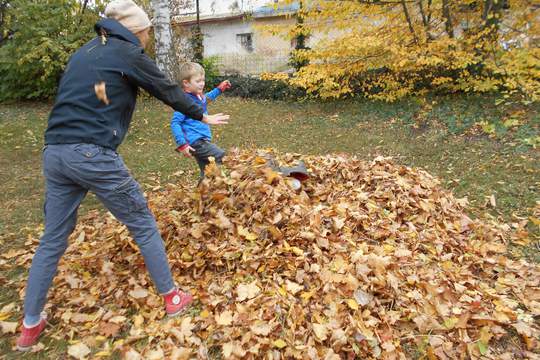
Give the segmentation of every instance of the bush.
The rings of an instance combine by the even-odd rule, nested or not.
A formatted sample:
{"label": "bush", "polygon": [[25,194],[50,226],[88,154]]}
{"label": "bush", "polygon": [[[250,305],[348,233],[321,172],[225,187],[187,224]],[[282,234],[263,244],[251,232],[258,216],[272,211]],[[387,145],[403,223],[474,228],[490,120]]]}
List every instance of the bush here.
{"label": "bush", "polygon": [[215,56],[209,56],[211,57],[204,58],[201,65],[202,65],[205,71],[205,77],[207,86],[209,86],[213,88],[215,84],[220,83],[216,80],[219,76],[219,72],[217,66],[217,59],[219,59]]}
{"label": "bush", "polygon": [[298,88],[293,87],[282,81],[276,80],[262,80],[257,77],[251,77],[236,75],[230,76],[216,76],[214,81],[212,84],[207,80],[208,85],[215,86],[224,80],[230,80],[232,84],[232,88],[226,93],[229,96],[234,96],[255,99],[280,100],[292,100],[301,98],[307,95],[304,91]]}
{"label": "bush", "polygon": [[94,36],[93,26],[99,17],[97,9],[87,9],[81,16],[81,4],[75,0],[51,0],[47,1],[15,0],[10,5],[10,18],[15,19],[8,25],[13,33],[11,38],[3,42],[0,48],[0,100],[33,99],[51,98],[55,95],[59,79],[66,64],[72,53]]}

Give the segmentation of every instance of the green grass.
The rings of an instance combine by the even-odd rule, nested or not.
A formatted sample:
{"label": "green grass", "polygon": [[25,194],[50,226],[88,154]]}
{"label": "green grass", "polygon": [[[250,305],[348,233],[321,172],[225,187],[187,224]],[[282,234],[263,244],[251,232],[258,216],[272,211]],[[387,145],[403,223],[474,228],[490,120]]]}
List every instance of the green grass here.
{"label": "green grass", "polygon": [[[242,148],[273,148],[279,151],[309,154],[350,153],[369,160],[378,155],[393,156],[400,163],[423,168],[440,178],[445,187],[454,191],[457,197],[467,196],[470,202],[472,215],[477,217],[490,216],[509,222],[530,216],[539,197],[540,173],[540,151],[521,145],[520,136],[538,136],[540,107],[534,105],[527,109],[528,125],[517,129],[504,130],[498,139],[466,132],[476,123],[483,120],[500,125],[507,115],[506,111],[493,105],[494,98],[477,96],[449,96],[429,99],[436,102],[429,111],[423,111],[420,102],[410,99],[390,104],[368,101],[312,102],[284,102],[243,100],[236,98],[222,98],[210,107],[211,113],[224,112],[231,115],[230,125],[214,128],[215,142],[226,149],[235,146]],[[0,251],[22,246],[28,233],[35,234],[40,228],[44,187],[41,172],[41,152],[43,135],[51,103],[16,103],[0,105]],[[119,150],[135,177],[147,189],[159,182],[195,181],[198,171],[194,161],[182,157],[173,151],[174,147],[169,128],[170,109],[152,99],[139,102],[129,135]],[[81,213],[102,207],[93,196],[88,196],[81,207]],[[539,250],[533,245],[517,253],[540,262]],[[65,354],[65,344],[52,340],[48,354]],[[0,305],[18,298],[13,292],[1,291]],[[0,340],[0,353],[6,353],[11,346],[8,338]],[[495,195],[497,208],[486,207],[487,197]],[[538,228],[531,235],[533,242],[538,240]],[[9,278],[18,274],[1,274]],[[420,123],[419,127],[411,126]]]}

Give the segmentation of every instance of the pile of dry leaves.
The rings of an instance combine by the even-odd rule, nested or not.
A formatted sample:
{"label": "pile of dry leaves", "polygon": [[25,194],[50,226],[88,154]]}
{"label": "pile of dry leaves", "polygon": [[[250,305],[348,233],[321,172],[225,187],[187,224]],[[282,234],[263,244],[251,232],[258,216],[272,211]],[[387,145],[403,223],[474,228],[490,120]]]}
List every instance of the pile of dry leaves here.
{"label": "pile of dry leaves", "polygon": [[[159,222],[177,283],[194,294],[198,301],[188,314],[175,320],[164,319],[161,300],[151,285],[141,257],[126,228],[118,224],[110,215],[91,214],[78,225],[50,294],[50,312],[54,325],[48,335],[72,341],[67,353],[77,358],[107,356],[118,350],[128,359],[193,358],[298,358],[319,359],[372,358],[399,359],[425,356],[429,359],[486,358],[508,359],[539,356],[540,267],[522,260],[512,260],[505,256],[510,226],[472,220],[465,214],[466,200],[456,199],[426,172],[394,164],[390,159],[378,158],[369,163],[347,156],[303,157],[312,177],[297,191],[288,180],[266,166],[265,153],[234,152],[226,160],[223,173],[213,166],[199,191],[190,184],[173,184],[149,193],[149,202]],[[16,263],[28,267],[32,253],[20,250]],[[281,164],[294,163],[299,159],[292,155],[277,156]],[[22,295],[24,283],[16,283],[19,288]]]}

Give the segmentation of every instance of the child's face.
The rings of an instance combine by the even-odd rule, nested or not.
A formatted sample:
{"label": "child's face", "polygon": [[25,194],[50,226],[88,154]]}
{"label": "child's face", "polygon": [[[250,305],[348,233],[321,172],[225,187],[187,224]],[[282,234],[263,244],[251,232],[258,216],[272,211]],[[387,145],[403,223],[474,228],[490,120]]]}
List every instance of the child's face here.
{"label": "child's face", "polygon": [[193,94],[200,95],[203,93],[205,84],[205,80],[204,75],[200,74],[199,75],[195,75],[191,77],[189,81],[187,80],[183,80],[183,82],[184,90]]}

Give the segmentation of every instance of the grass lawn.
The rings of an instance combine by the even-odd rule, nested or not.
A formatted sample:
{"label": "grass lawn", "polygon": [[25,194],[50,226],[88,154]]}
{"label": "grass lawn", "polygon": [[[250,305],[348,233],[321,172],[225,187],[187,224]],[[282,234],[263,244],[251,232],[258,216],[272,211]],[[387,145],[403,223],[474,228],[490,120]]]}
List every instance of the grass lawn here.
{"label": "grass lawn", "polygon": [[[519,136],[538,135],[540,110],[538,106],[527,109],[530,125],[500,135],[499,140],[463,131],[474,123],[484,120],[497,123],[503,121],[507,114],[494,105],[493,97],[437,97],[432,108],[426,113],[415,100],[406,100],[391,104],[363,101],[344,101],[328,103],[308,102],[278,102],[245,100],[236,98],[221,98],[209,108],[212,113],[223,112],[231,115],[230,125],[214,128],[215,141],[224,148],[235,146],[246,148],[273,148],[279,151],[310,154],[349,153],[368,160],[378,155],[391,156],[399,163],[423,168],[440,178],[446,187],[453,190],[457,197],[468,196],[473,216],[492,216],[508,222],[531,216],[535,205],[539,201],[540,169],[540,151],[520,144]],[[45,103],[0,104],[0,254],[10,248],[23,246],[28,234],[35,234],[40,228],[44,187],[41,172],[41,154],[43,134],[51,104]],[[152,99],[139,102],[129,135],[119,150],[135,176],[143,186],[150,188],[160,182],[195,181],[198,171],[194,161],[182,157],[173,151],[174,147],[169,128],[170,109]],[[539,233],[532,225],[531,247],[515,249],[515,254],[540,261],[538,245]],[[50,341],[51,350],[37,356],[47,358],[56,353],[65,354],[65,342]],[[81,213],[101,206],[92,195],[83,202]],[[0,306],[17,298],[16,294],[3,290],[0,295]],[[4,278],[19,278],[24,282],[25,272],[0,274],[0,287]],[[10,352],[10,338],[0,340],[0,354]],[[496,201],[496,208],[487,205],[492,194]],[[419,127],[412,126],[420,118],[422,123]]]}

